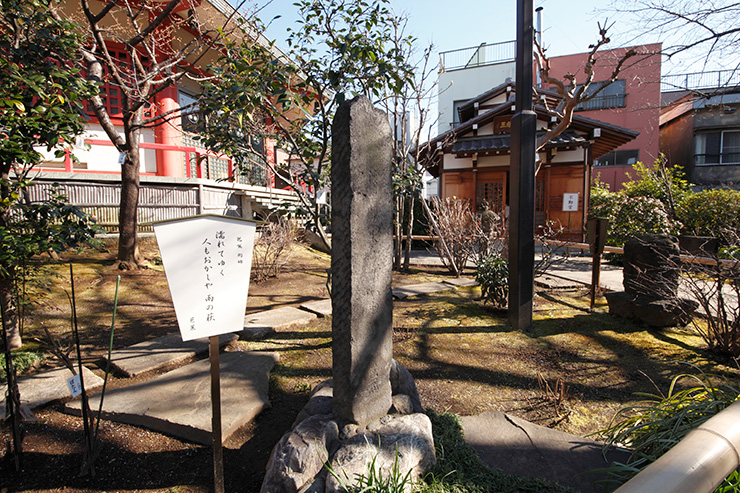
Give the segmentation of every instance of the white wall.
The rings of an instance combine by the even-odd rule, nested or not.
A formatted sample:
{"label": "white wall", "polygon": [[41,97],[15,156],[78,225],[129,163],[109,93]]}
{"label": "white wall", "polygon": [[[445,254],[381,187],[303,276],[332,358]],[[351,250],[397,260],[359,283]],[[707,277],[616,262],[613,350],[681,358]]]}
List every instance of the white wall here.
{"label": "white wall", "polygon": [[515,61],[507,62],[440,73],[438,79],[438,109],[439,115],[438,134],[449,130],[453,121],[453,105],[454,101],[471,99],[505,82],[508,77],[514,82],[515,74]]}
{"label": "white wall", "polygon": [[[120,172],[119,153],[113,146],[96,145],[92,145],[87,149],[75,149],[74,154],[81,163],[85,163],[88,170],[95,171],[101,171]],[[156,173],[156,150],[152,149],[141,149],[140,153],[141,165],[140,172]],[[90,124],[87,131],[82,136],[86,139],[92,139],[109,141],[108,137],[99,124]],[[140,142],[155,143],[154,129],[144,129],[141,133],[142,137]],[[123,133],[123,127],[117,129]]]}

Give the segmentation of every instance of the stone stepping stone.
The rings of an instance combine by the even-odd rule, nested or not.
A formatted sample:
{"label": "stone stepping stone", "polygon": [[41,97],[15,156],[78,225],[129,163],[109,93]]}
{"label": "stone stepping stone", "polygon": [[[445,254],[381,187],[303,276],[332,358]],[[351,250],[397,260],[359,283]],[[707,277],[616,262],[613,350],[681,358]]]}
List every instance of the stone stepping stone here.
{"label": "stone stepping stone", "polygon": [[419,284],[402,286],[392,288],[392,294],[397,299],[403,299],[408,297],[445,291],[455,289],[454,287],[448,284],[433,282]]}
{"label": "stone stepping stone", "polygon": [[[28,376],[18,378],[18,386],[21,398],[21,404],[31,408],[38,407],[53,401],[72,397],[66,381],[74,375],[66,366]],[[83,378],[85,386],[87,392],[93,391],[102,387],[104,380],[83,365]],[[0,410],[0,420],[4,420],[6,415],[5,399],[3,398]]]}
{"label": "stone stepping stone", "polygon": [[521,476],[531,476],[549,480],[585,493],[595,493],[603,491],[603,485],[594,484],[595,481],[606,479],[606,473],[584,474],[590,471],[607,467],[610,461],[625,462],[630,452],[622,450],[612,450],[604,457],[602,443],[534,424],[514,416],[494,411],[489,411],[475,416],[462,416],[461,421],[465,439],[476,451],[483,462],[490,467],[501,469],[507,472]]}
{"label": "stone stepping stone", "polygon": [[462,287],[475,287],[480,284],[473,278],[468,278],[462,277],[460,278],[445,279],[444,283],[452,285],[459,288]]}
{"label": "stone stepping stone", "polygon": [[534,279],[534,284],[539,287],[550,290],[572,290],[584,288],[584,284],[576,280],[567,279],[562,277],[545,274]]}
{"label": "stone stepping stone", "polygon": [[[208,359],[198,361],[161,375],[152,380],[105,392],[102,418],[143,427],[190,441],[207,445],[211,444],[212,416],[210,396],[210,364]],[[223,440],[227,440],[240,428],[249,422],[270,405],[268,398],[269,373],[279,356],[275,353],[228,352],[220,355],[220,379]],[[65,412],[81,416],[81,406],[79,402],[70,402],[65,407]],[[90,398],[90,406],[95,414],[100,404],[100,394]]]}
{"label": "stone stepping stone", "polygon": [[[146,341],[125,348],[114,350],[111,355],[111,369],[127,377],[132,377],[163,369],[173,368],[191,360],[197,356],[208,352],[210,342],[205,338],[189,341],[183,341],[181,335],[177,334],[171,334]],[[220,347],[227,345],[239,337],[235,334],[224,334],[218,337]]]}
{"label": "stone stepping stone", "polygon": [[300,308],[315,314],[319,317],[327,317],[332,315],[332,304],[331,299],[324,299],[308,302],[301,305],[300,304]]}
{"label": "stone stepping stone", "polygon": [[307,324],[318,317],[314,314],[291,306],[287,306],[271,310],[268,310],[252,314],[246,316],[244,322],[244,328],[240,333],[240,338],[248,340],[257,340],[263,338],[277,330],[284,329],[297,325]]}

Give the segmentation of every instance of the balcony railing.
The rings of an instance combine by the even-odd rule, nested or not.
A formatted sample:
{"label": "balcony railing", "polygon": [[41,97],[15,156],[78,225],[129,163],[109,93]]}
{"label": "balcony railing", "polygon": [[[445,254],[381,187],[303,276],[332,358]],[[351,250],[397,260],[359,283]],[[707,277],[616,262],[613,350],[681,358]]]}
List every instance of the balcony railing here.
{"label": "balcony railing", "polygon": [[440,53],[440,71],[443,72],[454,70],[490,65],[515,60],[516,50],[516,41],[508,41],[499,43],[489,44],[484,43],[478,46],[449,51]]}
{"label": "balcony railing", "polygon": [[598,95],[592,99],[578,105],[575,109],[577,111],[585,111],[625,107],[625,94],[616,94],[614,95]]}
{"label": "balcony railing", "polygon": [[716,153],[712,154],[695,154],[695,164],[698,166],[730,165],[736,165],[740,164],[740,152],[725,152],[720,154]]}
{"label": "balcony railing", "polygon": [[666,92],[686,90],[690,90],[713,89],[727,87],[740,86],[740,70],[722,70],[718,71],[699,72],[673,75],[666,75],[661,77],[661,92]]}

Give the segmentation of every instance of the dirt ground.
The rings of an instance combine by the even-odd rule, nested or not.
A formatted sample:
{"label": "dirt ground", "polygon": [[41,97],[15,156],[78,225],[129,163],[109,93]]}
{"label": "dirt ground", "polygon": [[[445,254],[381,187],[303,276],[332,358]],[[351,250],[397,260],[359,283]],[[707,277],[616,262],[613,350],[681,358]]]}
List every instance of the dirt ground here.
{"label": "dirt ground", "polygon": [[[665,391],[672,376],[692,370],[682,361],[737,382],[740,372],[736,363],[707,353],[703,341],[689,330],[675,329],[656,331],[610,317],[602,298],[595,313],[589,312],[586,292],[540,292],[535,299],[535,326],[532,334],[513,331],[502,314],[481,304],[479,289],[464,289],[394,302],[394,355],[415,377],[424,407],[468,415],[494,409],[511,413],[539,424],[582,435],[604,428],[619,407],[636,402],[635,392]],[[0,491],[159,491],[204,492],[212,489],[212,449],[136,427],[102,420],[95,478],[79,476],[83,450],[82,419],[62,414],[59,402],[35,410],[37,421],[24,424],[22,471],[17,474],[8,459],[9,428],[1,425]],[[178,330],[155,240],[145,239],[141,248],[151,267],[137,272],[119,272],[113,259],[115,248],[109,244],[109,252],[88,252],[45,264],[41,284],[35,287],[34,303],[28,305],[24,340],[31,349],[49,348],[45,327],[61,349],[71,348],[70,311],[66,292],[71,292],[68,262],[73,263],[76,301],[84,361],[93,368],[107,349],[116,277],[122,275],[114,347],[122,347]],[[237,342],[226,350],[277,351],[281,356],[271,375],[270,396],[272,406],[227,443],[224,454],[226,491],[258,492],[271,448],[288,429],[314,385],[331,376],[331,319],[318,319],[307,326],[278,333],[260,342]],[[329,256],[300,246],[296,248],[280,277],[250,286],[248,312],[253,312],[327,297],[326,278]],[[425,268],[394,274],[394,285],[443,280],[450,275],[440,268]],[[113,376],[108,388],[129,385],[137,380]]]}

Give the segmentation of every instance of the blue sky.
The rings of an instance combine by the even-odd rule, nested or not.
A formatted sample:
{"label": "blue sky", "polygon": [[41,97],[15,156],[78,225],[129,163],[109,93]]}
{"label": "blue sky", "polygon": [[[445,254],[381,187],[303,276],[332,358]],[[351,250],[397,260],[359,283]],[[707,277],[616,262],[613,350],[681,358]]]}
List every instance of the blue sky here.
{"label": "blue sky", "polygon": [[[439,52],[479,45],[484,42],[491,43],[513,40],[515,36],[516,0],[391,0],[391,4],[397,12],[409,14],[409,30],[425,45],[432,41]],[[548,53],[553,56],[587,51],[590,44],[596,41],[598,31],[597,22],[604,20],[608,15],[603,11],[609,6],[610,0],[593,0],[586,2],[575,0],[535,0],[535,7],[543,6],[544,44],[549,47]],[[283,17],[272,22],[267,31],[268,37],[276,39],[280,47],[285,48],[285,29],[295,22],[296,10],[292,0],[274,0],[260,12],[260,17],[265,23],[278,14]],[[610,21],[617,21],[612,32],[613,46],[619,46],[619,30],[627,26],[620,25],[617,14],[610,13]],[[260,0],[256,5],[265,5],[266,1]]]}

